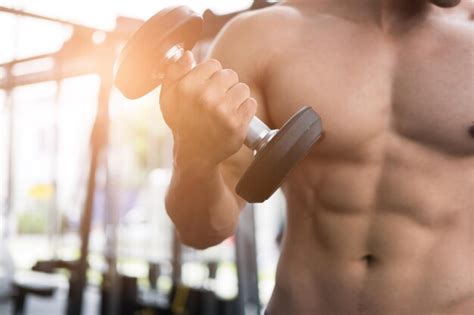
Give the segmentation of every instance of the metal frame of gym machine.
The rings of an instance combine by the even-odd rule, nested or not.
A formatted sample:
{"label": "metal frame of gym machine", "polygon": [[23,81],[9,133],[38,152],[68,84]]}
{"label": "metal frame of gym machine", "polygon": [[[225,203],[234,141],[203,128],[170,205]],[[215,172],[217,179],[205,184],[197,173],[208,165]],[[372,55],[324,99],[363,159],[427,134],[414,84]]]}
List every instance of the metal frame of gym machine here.
{"label": "metal frame of gym machine", "polygon": [[[0,65],[5,74],[0,80],[0,89],[6,92],[6,105],[9,112],[9,120],[8,161],[6,213],[3,215],[8,216],[12,203],[12,190],[14,183],[12,174],[14,121],[13,116],[13,103],[10,94],[14,87],[48,81],[55,81],[59,83],[66,78],[90,74],[97,74],[100,78],[100,87],[98,97],[97,111],[90,138],[90,160],[88,174],[86,199],[81,217],[80,234],[81,243],[79,260],[74,264],[74,270],[71,274],[69,294],[66,310],[66,315],[82,315],[83,295],[87,282],[86,276],[88,265],[89,238],[92,220],[94,197],[96,186],[95,179],[101,156],[107,144],[109,118],[108,113],[109,98],[113,85],[113,60],[117,50],[141,23],[140,21],[126,18],[118,18],[116,29],[109,32],[58,19],[52,18],[0,6],[0,12],[40,19],[71,26],[73,30],[72,36],[58,52],[14,60]],[[241,223],[236,235],[236,262],[238,273],[239,308],[241,314],[260,314],[260,306],[258,290],[255,226],[253,207],[249,206],[242,214]],[[227,15],[218,16],[208,10],[204,14],[205,22],[202,40],[211,40],[227,21],[240,12]],[[53,59],[54,67],[49,70],[19,75],[15,75],[11,72],[15,65],[47,59]],[[179,282],[181,263],[179,242],[175,242],[174,249],[173,278]],[[96,32],[103,32],[106,36],[105,42],[98,44],[93,44],[92,35]],[[273,4],[263,0],[255,0],[250,10],[262,8]],[[112,257],[108,257],[109,267],[115,272],[115,253],[113,249]]]}
{"label": "metal frame of gym machine", "polygon": [[[127,19],[118,20],[118,28],[113,32],[104,32],[107,36],[106,41],[96,46],[92,40],[92,35],[99,30],[77,24],[12,9],[1,7],[0,12],[46,20],[72,26],[73,30],[71,38],[65,42],[62,48],[57,52],[16,60],[0,65],[5,71],[5,75],[0,82],[0,88],[6,91],[7,104],[10,115],[9,120],[9,162],[7,212],[11,209],[12,202],[11,195],[14,183],[11,167],[14,159],[12,147],[14,126],[13,110],[14,105],[9,94],[14,87],[48,81],[55,81],[59,83],[65,78],[74,77],[90,74],[97,74],[100,78],[100,84],[97,111],[90,139],[90,161],[89,165],[86,198],[81,218],[80,235],[81,243],[79,260],[75,264],[71,274],[68,303],[66,309],[66,315],[80,315],[82,311],[83,292],[86,285],[86,273],[88,266],[87,259],[95,189],[96,185],[95,177],[99,162],[99,158],[102,150],[106,145],[107,140],[109,95],[112,88],[112,71],[113,67],[112,60],[107,56],[114,56],[117,48],[141,22]],[[14,75],[12,70],[16,65],[38,61],[46,59],[50,59],[54,61],[52,69],[20,75]]]}

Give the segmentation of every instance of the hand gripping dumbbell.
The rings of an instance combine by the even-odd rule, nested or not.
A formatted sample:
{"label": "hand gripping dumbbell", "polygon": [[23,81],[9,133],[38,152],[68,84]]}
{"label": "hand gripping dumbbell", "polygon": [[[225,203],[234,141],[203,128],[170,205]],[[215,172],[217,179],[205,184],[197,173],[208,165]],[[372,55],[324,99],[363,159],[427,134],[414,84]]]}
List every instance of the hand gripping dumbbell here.
{"label": "hand gripping dumbbell", "polygon": [[[167,66],[181,57],[184,51],[192,48],[199,39],[203,23],[202,17],[185,6],[180,6],[162,10],[141,26],[125,46],[118,58],[115,67],[115,84],[127,98],[133,99],[143,96],[162,84]],[[255,158],[238,183],[236,191],[241,197],[249,202],[262,202],[269,198],[278,188],[288,173],[308,152],[321,136],[323,131],[321,120],[311,107],[303,107],[279,130],[272,130],[255,116],[250,123],[248,132],[244,144],[255,152]]]}

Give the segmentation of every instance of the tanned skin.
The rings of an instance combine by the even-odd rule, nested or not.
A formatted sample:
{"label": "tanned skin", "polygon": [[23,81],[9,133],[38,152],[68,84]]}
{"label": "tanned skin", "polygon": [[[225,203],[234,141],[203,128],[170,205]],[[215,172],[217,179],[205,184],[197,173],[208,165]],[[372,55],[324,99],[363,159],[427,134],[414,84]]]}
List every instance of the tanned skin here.
{"label": "tanned skin", "polygon": [[193,59],[190,52],[169,69],[168,81],[163,88],[161,106],[175,137],[174,171],[166,202],[168,212],[185,243],[200,249],[219,243],[234,232],[244,202],[234,192],[236,183],[252,159],[252,153],[242,144],[253,113],[277,129],[302,106],[310,105],[322,116],[326,136],[288,177],[282,187],[287,200],[288,220],[273,296],[267,312],[273,315],[303,314],[446,315],[471,315],[474,308],[474,25],[466,19],[458,19],[439,13],[440,7],[453,7],[460,1],[394,0],[293,0],[267,9],[240,15],[223,30],[213,47],[210,59],[191,71]]}

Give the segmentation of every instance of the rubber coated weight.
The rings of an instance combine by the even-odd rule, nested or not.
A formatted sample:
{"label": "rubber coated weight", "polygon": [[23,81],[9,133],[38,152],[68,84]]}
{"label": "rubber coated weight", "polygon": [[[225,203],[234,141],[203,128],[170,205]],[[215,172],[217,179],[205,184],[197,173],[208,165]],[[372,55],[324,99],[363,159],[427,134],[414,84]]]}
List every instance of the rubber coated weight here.
{"label": "rubber coated weight", "polygon": [[236,188],[236,192],[244,199],[253,203],[262,202],[269,198],[279,187],[285,178],[298,162],[304,158],[312,147],[318,140],[321,136],[323,132],[321,120],[318,114],[310,107],[304,107],[295,114],[278,132],[265,147],[259,150],[253,161],[240,180]]}
{"label": "rubber coated weight", "polygon": [[136,99],[150,92],[162,83],[163,76],[161,75],[165,70],[167,63],[166,53],[176,45],[180,45],[185,49],[191,49],[199,39],[202,28],[203,20],[199,15],[190,9],[184,6],[180,6],[163,10],[155,15],[140,28],[136,32],[124,48],[118,58],[115,67],[115,84],[126,97],[130,99]]}

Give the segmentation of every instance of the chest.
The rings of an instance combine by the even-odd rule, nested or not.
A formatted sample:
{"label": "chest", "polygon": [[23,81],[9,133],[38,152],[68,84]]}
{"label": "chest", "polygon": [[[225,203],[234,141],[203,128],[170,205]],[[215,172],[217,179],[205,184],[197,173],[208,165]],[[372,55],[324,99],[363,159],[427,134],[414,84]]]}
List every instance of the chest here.
{"label": "chest", "polygon": [[322,41],[314,41],[303,37],[301,44],[291,48],[272,62],[265,88],[270,120],[278,128],[302,105],[312,106],[321,116],[327,137],[318,150],[322,154],[355,156],[357,152],[366,153],[388,133],[396,133],[400,136],[449,154],[462,155],[474,154],[474,138],[471,134],[474,123],[474,48],[472,40],[455,38],[442,42],[435,37],[409,39],[397,45],[388,46],[374,38],[333,34]]}

